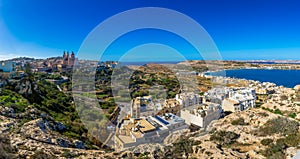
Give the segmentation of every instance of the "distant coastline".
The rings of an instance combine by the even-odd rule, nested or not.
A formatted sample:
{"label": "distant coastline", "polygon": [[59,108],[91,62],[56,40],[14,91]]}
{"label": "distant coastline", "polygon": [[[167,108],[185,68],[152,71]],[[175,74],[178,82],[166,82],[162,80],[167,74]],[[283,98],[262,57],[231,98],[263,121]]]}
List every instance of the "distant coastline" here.
{"label": "distant coastline", "polygon": [[285,87],[292,88],[297,85],[300,84],[300,70],[293,70],[273,69],[260,69],[254,68],[256,69],[246,68],[241,68],[239,69],[230,69],[222,71],[208,72],[204,73],[207,75],[216,76],[222,76],[234,78],[250,80],[256,80],[262,82],[270,82],[274,83],[279,86],[281,85]]}
{"label": "distant coastline", "polygon": [[300,64],[300,60],[240,60],[242,61],[238,60],[236,61],[239,62],[251,63],[264,64]]}

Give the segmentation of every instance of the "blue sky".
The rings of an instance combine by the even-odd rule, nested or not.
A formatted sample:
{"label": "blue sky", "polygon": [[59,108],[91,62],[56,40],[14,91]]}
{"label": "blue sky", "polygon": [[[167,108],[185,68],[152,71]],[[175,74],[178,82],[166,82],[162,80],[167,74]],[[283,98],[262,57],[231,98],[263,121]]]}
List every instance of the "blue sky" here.
{"label": "blue sky", "polygon": [[[3,59],[20,56],[41,57],[41,58],[61,55],[64,50],[74,51],[78,51],[82,42],[91,31],[95,27],[104,20],[120,12],[139,7],[162,7],[172,9],[183,13],[191,17],[204,27],[216,44],[223,59],[230,60],[275,59],[299,59],[300,47],[300,12],[299,8],[300,4],[297,0],[225,0],[190,0],[186,1],[180,0],[101,0],[87,0],[83,1],[55,0],[48,1],[44,0],[0,0],[0,59]],[[171,34],[154,30],[145,30],[131,33],[119,39],[107,50],[106,55],[114,60],[122,55],[124,51],[134,47],[142,41],[149,43],[160,43],[168,45],[176,45],[176,49],[183,52],[184,56],[188,59],[198,59],[192,49],[181,39]]]}

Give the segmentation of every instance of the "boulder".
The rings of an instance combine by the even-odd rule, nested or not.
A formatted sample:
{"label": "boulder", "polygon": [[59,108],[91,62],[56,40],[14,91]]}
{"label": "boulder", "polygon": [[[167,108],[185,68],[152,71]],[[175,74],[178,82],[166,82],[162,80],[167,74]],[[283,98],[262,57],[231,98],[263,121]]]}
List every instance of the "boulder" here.
{"label": "boulder", "polygon": [[25,95],[27,96],[32,94],[32,91],[31,82],[27,80],[26,81],[22,81],[18,83],[17,84],[16,89],[17,89],[19,94]]}
{"label": "boulder", "polygon": [[57,125],[56,125],[58,130],[61,131],[65,129],[66,129],[66,127],[63,123],[59,122],[58,121]]}
{"label": "boulder", "polygon": [[85,146],[83,142],[78,140],[76,140],[73,142],[76,148],[81,149],[85,149]]}
{"label": "boulder", "polygon": [[300,85],[297,85],[293,88],[297,91],[299,91],[300,89]]}
{"label": "boulder", "polygon": [[42,131],[46,131],[46,126],[43,120],[39,119],[41,120],[37,120],[36,122],[36,126],[38,126]]}
{"label": "boulder", "polygon": [[69,141],[59,138],[57,139],[56,140],[57,144],[61,147],[69,147]]}

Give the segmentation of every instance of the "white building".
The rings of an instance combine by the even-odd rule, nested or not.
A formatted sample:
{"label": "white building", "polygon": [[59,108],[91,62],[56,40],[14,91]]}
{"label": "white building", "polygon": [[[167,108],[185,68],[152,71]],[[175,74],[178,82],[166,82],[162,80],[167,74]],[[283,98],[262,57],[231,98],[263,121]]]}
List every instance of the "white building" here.
{"label": "white building", "polygon": [[204,94],[204,102],[210,102],[215,103],[222,104],[222,102],[223,100],[232,96],[235,90],[232,88],[224,87],[220,87],[222,88],[213,88]]}
{"label": "white building", "polygon": [[8,61],[4,62],[0,62],[0,70],[2,70],[4,72],[11,72],[15,71],[16,67],[15,69],[16,65],[16,63],[12,61]]}
{"label": "white building", "polygon": [[171,133],[178,130],[187,129],[188,127],[188,125],[186,124],[184,119],[171,113],[167,113],[161,116],[150,116],[149,118],[151,119],[160,125],[167,128],[169,131],[169,133]]}
{"label": "white building", "polygon": [[276,84],[268,82],[265,82],[261,83],[257,81],[258,82],[253,82],[256,84],[251,84],[251,87],[255,88],[256,94],[274,94],[276,90],[276,88],[275,90]]}
{"label": "white building", "polygon": [[192,125],[190,124],[196,125],[200,127],[205,128],[211,121],[216,120],[220,118],[222,113],[222,108],[220,104],[212,103],[204,103],[206,104],[196,105],[182,109],[180,112],[181,119],[182,117],[188,125]]}
{"label": "white building", "polygon": [[136,118],[138,118],[142,116],[150,116],[155,115],[158,111],[162,109],[162,102],[157,100],[153,100],[152,97],[153,96],[144,96],[142,97],[137,97],[131,101],[131,113],[131,117]]}
{"label": "white building", "polygon": [[202,97],[200,95],[193,92],[188,92],[184,93],[178,94],[175,96],[175,98],[183,108],[191,106],[202,103]]}
{"label": "white building", "polygon": [[168,113],[162,116],[150,116],[146,118],[135,119],[133,118],[128,119],[124,119],[120,125],[117,129],[116,135],[115,138],[116,149],[122,150],[126,148],[137,146],[141,144],[160,143],[162,143],[167,136],[171,133],[178,130],[187,129],[189,125],[185,124],[185,120],[173,114]]}
{"label": "white building", "polygon": [[238,111],[242,111],[246,110],[250,108],[254,108],[255,106],[256,97],[255,90],[253,89],[240,89],[242,90],[235,91],[233,95],[228,98],[224,99],[222,102],[222,107],[224,111],[229,111],[233,112]]}

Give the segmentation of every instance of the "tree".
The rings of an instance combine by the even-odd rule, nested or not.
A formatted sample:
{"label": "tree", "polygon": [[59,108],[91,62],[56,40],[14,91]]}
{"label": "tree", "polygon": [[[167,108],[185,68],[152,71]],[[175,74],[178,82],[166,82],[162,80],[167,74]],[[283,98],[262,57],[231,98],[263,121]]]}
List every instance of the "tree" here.
{"label": "tree", "polygon": [[26,74],[27,74],[30,79],[33,79],[34,78],[31,68],[31,66],[28,62],[26,65],[25,63],[24,70]]}

